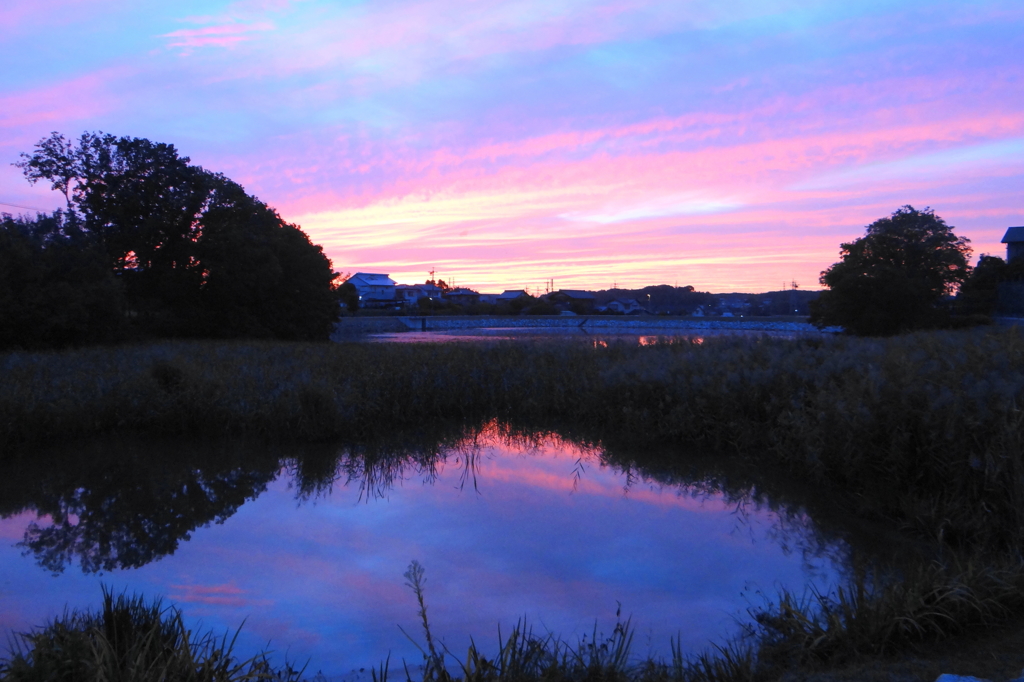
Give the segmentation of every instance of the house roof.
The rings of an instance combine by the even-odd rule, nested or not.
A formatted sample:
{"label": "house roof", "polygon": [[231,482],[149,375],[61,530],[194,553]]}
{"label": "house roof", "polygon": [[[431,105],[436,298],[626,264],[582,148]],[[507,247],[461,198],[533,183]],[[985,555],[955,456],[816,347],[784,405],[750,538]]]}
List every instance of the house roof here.
{"label": "house roof", "polygon": [[367,273],[357,272],[349,279],[353,280],[358,279],[367,285],[386,286],[392,286],[396,284],[387,274],[373,273]]}
{"label": "house roof", "polygon": [[1024,242],[1024,226],[1019,226],[1015,227],[1009,227],[1006,233],[1000,243],[1007,243]]}
{"label": "house roof", "polygon": [[514,299],[519,297],[528,295],[525,290],[505,290],[496,298],[503,300],[510,299]]}
{"label": "house roof", "polygon": [[571,298],[578,299],[593,300],[595,297],[591,292],[582,290],[566,290],[562,289],[555,293],[563,294]]}
{"label": "house roof", "polygon": [[478,292],[472,290],[467,288],[457,288],[448,291],[446,295],[448,296],[457,295],[468,295],[479,296]]}

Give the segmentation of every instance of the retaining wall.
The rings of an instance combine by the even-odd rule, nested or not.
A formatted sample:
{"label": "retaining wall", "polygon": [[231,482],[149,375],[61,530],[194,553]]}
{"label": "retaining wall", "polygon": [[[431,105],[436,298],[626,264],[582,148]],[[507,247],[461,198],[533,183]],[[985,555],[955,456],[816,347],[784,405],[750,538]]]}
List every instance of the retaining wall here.
{"label": "retaining wall", "polygon": [[645,330],[732,330],[818,332],[817,328],[805,322],[758,320],[751,318],[666,318],[649,316],[633,317],[578,316],[536,316],[502,317],[468,316],[438,317],[397,317],[407,330],[420,331],[486,328],[572,328],[620,330],[640,329]]}

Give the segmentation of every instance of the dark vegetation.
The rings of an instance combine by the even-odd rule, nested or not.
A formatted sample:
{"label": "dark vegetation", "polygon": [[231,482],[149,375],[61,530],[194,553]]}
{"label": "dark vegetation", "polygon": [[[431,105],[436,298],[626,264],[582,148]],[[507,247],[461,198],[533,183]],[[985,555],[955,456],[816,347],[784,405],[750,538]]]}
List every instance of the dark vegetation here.
{"label": "dark vegetation", "polygon": [[841,259],[821,274],[820,283],[827,288],[812,306],[811,321],[823,326],[838,325],[857,335],[889,335],[916,329],[935,328],[949,325],[950,312],[941,305],[945,296],[952,295],[971,273],[968,261],[971,252],[968,239],[957,236],[950,227],[930,209],[919,211],[908,205],[868,226],[864,237],[841,245]]}
{"label": "dark vegetation", "polygon": [[613,288],[613,289],[594,291],[595,305],[602,306],[616,299],[632,299],[650,308],[650,312],[656,314],[688,314],[700,306],[710,308],[715,305],[718,297],[711,293],[698,291],[691,286],[654,285],[636,289]]}
{"label": "dark vegetation", "polygon": [[959,291],[956,302],[959,313],[966,316],[990,316],[997,313],[1019,316],[1024,313],[1024,290],[1024,259],[1015,259],[1009,263],[998,257],[983,255]]}
{"label": "dark vegetation", "polygon": [[810,321],[822,327],[832,325],[840,326],[850,333],[865,336],[885,336],[921,329],[961,328],[991,324],[995,315],[1024,316],[1024,259],[1008,263],[997,257],[983,254],[973,269],[968,264],[970,253],[969,240],[957,236],[950,227],[930,209],[918,210],[905,205],[892,214],[869,225],[863,238],[841,245],[841,260],[822,273],[820,283],[828,288],[817,299],[810,302]]}
{"label": "dark vegetation", "polygon": [[93,681],[154,682],[242,682],[260,680],[299,680],[302,673],[287,666],[273,668],[264,653],[242,661],[234,653],[234,639],[227,634],[220,638],[211,632],[196,634],[186,628],[180,612],[172,607],[164,608],[159,600],[148,604],[139,596],[116,595],[104,590],[102,607],[97,611],[66,613],[38,631],[17,636],[11,656],[0,663],[0,678],[12,682],[89,682]]}
{"label": "dark vegetation", "polygon": [[29,182],[45,181],[65,196],[67,208],[33,218],[0,217],[0,348],[39,349],[147,338],[271,338],[293,340],[326,340],[338,315],[338,298],[331,263],[297,226],[284,222],[275,211],[224,176],[193,165],[171,145],[133,138],[85,132],[75,143],[54,132],[18,163]]}

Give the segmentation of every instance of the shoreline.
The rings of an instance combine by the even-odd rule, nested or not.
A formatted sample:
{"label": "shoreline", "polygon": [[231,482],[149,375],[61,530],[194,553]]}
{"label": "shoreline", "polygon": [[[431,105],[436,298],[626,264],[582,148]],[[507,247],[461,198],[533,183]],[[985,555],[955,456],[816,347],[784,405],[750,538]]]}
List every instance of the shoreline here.
{"label": "shoreline", "polygon": [[756,331],[795,333],[813,335],[840,333],[840,328],[820,329],[800,318],[687,318],[652,316],[589,316],[585,315],[559,316],[396,316],[346,317],[339,320],[331,337],[335,341],[350,339],[354,336],[369,334],[485,329],[502,330],[548,329],[616,332],[623,333],[694,331]]}

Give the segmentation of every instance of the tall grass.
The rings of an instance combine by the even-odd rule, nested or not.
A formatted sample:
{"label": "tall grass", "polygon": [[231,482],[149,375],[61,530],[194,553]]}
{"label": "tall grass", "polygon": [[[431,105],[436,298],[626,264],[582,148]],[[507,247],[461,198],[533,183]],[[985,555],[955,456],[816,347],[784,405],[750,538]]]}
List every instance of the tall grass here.
{"label": "tall grass", "polygon": [[272,666],[264,653],[241,661],[233,652],[236,635],[219,637],[211,632],[195,634],[184,625],[181,612],[173,608],[164,608],[159,600],[148,603],[140,596],[116,595],[104,587],[102,608],[97,612],[67,612],[41,629],[16,636],[10,656],[0,661],[0,678],[6,682],[241,682],[257,680],[299,680],[303,674],[286,665],[282,668]]}
{"label": "tall grass", "polygon": [[[425,600],[425,568],[414,560],[405,574],[406,584],[414,593],[418,607],[417,613],[426,643],[425,649],[406,633],[423,655],[422,682],[522,682],[534,680],[602,680],[610,682],[635,678],[638,669],[631,657],[633,637],[630,620],[617,622],[612,634],[607,637],[598,633],[596,623],[589,640],[585,636],[574,645],[551,633],[539,635],[523,620],[518,621],[506,638],[502,636],[499,627],[497,652],[489,658],[472,639],[464,658],[457,657],[441,642],[437,642],[430,626]],[[379,675],[374,673],[374,682],[387,682],[388,666],[382,663]],[[412,682],[407,665],[405,669],[406,682]]]}
{"label": "tall grass", "polygon": [[[464,658],[453,655],[431,630],[425,607],[423,567],[414,561],[405,576],[418,601],[420,624],[428,646],[420,649],[423,655],[423,682],[522,682],[535,680],[673,682],[769,682],[800,670],[807,673],[875,656],[897,654],[924,644],[1004,621],[1024,605],[1024,574],[1019,563],[1005,562],[1002,566],[934,563],[917,567],[912,573],[894,580],[892,576],[860,576],[847,588],[837,588],[829,593],[811,592],[802,596],[784,591],[777,599],[751,611],[754,621],[739,638],[695,654],[684,653],[676,641],[672,641],[670,659],[638,658],[632,654],[633,632],[630,619],[618,619],[610,637],[599,636],[596,624],[592,634],[572,644],[553,633],[539,635],[521,620],[504,639],[499,630],[497,645],[490,657],[472,641]],[[383,664],[374,679],[387,682],[387,668]],[[413,678],[405,668],[407,682]]]}
{"label": "tall grass", "polygon": [[[480,648],[472,638],[464,656],[450,650],[432,629],[427,612],[424,570],[415,560],[404,576],[416,599],[417,617],[426,645],[418,645],[424,659],[414,675],[406,661],[400,670],[388,659],[371,671],[374,682],[387,682],[396,677],[407,682],[640,682],[770,682],[800,671],[804,674],[882,654],[897,654],[918,645],[1000,622],[1024,607],[1024,574],[1019,565],[929,564],[900,579],[859,577],[848,589],[799,596],[783,592],[777,600],[751,611],[755,620],[738,639],[689,655],[673,640],[669,659],[635,657],[632,619],[619,617],[610,635],[601,635],[596,624],[591,633],[572,643],[551,632],[539,633],[521,619],[504,637],[499,627],[496,646]],[[286,666],[274,668],[264,653],[242,660],[233,653],[235,637],[193,633],[186,628],[179,610],[105,590],[99,612],[68,612],[37,631],[19,635],[9,656],[0,660],[0,680],[7,682],[66,680],[70,682],[240,682],[248,680],[301,680],[303,671]]]}

